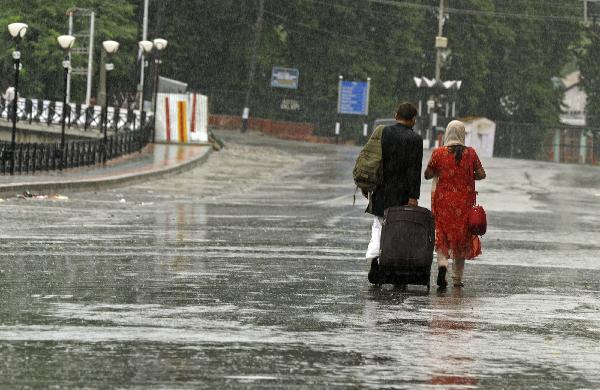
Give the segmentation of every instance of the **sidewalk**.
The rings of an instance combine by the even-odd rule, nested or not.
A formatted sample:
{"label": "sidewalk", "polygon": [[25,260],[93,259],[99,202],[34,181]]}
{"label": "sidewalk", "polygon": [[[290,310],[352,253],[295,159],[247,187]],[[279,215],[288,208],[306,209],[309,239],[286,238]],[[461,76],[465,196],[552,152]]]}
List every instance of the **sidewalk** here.
{"label": "sidewalk", "polygon": [[25,191],[36,193],[54,193],[59,190],[91,190],[110,186],[141,181],[171,173],[172,174],[191,168],[206,161],[212,149],[209,145],[152,144],[143,149],[142,153],[135,153],[110,161],[105,165],[98,165],[87,167],[68,169],[63,171],[39,172],[35,174],[11,175],[0,175],[0,196],[14,196]]}
{"label": "sidewalk", "polygon": [[[27,120],[19,120],[17,123],[17,141],[23,138],[27,138],[29,136],[33,136],[53,138],[58,141],[60,139],[61,131],[61,126],[59,125],[53,124],[49,126],[44,123],[34,122],[30,124]],[[70,127],[65,127],[65,134],[69,136],[69,139],[97,139],[103,137],[103,133],[97,129],[90,129],[86,131],[83,128],[73,125]],[[0,139],[10,140],[10,133],[12,129],[12,122],[4,118],[0,118],[0,132],[4,132],[4,135],[0,134]],[[112,129],[109,134],[113,133]]]}

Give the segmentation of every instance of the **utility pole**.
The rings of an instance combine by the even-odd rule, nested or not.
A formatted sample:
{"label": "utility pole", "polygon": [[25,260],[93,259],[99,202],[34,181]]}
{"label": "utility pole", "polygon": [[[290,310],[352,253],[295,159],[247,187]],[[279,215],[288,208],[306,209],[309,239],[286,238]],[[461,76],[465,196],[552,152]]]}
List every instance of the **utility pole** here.
{"label": "utility pole", "polygon": [[[66,99],[66,103],[69,103],[71,99],[70,93],[71,89],[71,73],[70,68],[67,74],[66,90],[65,93]],[[73,36],[73,11],[69,12],[68,11],[69,21],[68,34],[69,36]],[[67,61],[68,60],[70,64],[72,60],[71,52],[69,49]]]}
{"label": "utility pole", "polygon": [[[446,49],[449,41],[443,35],[443,29],[445,20],[444,13],[444,0],[440,0],[440,3],[438,13],[438,33],[435,42],[436,54],[435,77],[436,82],[441,82],[442,51]],[[429,139],[430,148],[434,146],[435,128],[437,125],[437,113],[435,112],[437,105],[437,96],[430,96],[430,100],[434,103],[430,113],[430,125],[427,134],[427,139]]]}
{"label": "utility pole", "polygon": [[95,12],[92,11],[90,14],[90,27],[89,40],[88,63],[87,75],[86,90],[86,104],[89,105],[91,104],[91,98],[93,67],[93,53],[95,26]]}
{"label": "utility pole", "polygon": [[[69,18],[69,34],[78,38],[79,45],[70,52],[69,61],[79,63],[84,59],[75,62],[72,57],[75,53],[78,59],[81,56],[87,55],[87,68],[81,67],[72,67],[68,74],[67,89],[67,102],[71,102],[72,76],[80,76],[87,75],[85,104],[90,104],[92,87],[93,71],[94,49],[95,19],[95,12],[91,9],[87,9],[74,7],[67,10],[67,14]],[[89,19],[89,33],[85,30],[78,30],[82,28],[82,23],[75,23],[74,18],[80,21]],[[88,42],[86,48],[85,44],[86,40]]]}
{"label": "utility pole", "polygon": [[435,79],[439,81],[441,80],[441,72],[442,54],[442,50],[447,47],[447,39],[445,47],[441,43],[443,36],[443,29],[445,20],[444,15],[444,0],[440,0],[439,10],[438,15],[438,33],[436,39],[436,58]]}
{"label": "utility pole", "polygon": [[106,60],[105,51],[101,49],[100,58],[99,81],[97,95],[96,105],[104,106],[108,98],[106,88]]}
{"label": "utility pole", "polygon": [[[138,88],[140,95],[139,109],[142,111],[144,110],[143,106],[144,98],[144,90],[143,90],[145,74],[145,65],[146,61],[144,51],[140,49],[141,53],[141,61],[140,78],[140,82]],[[148,25],[148,16],[149,0],[144,0],[144,9],[142,31],[142,41],[147,41]]]}
{"label": "utility pole", "polygon": [[259,0],[257,19],[255,27],[255,36],[252,55],[249,72],[247,90],[244,102],[244,107],[242,117],[242,123],[241,132],[245,132],[247,129],[250,110],[249,105],[255,76],[261,37],[264,15],[264,10],[265,0]]}

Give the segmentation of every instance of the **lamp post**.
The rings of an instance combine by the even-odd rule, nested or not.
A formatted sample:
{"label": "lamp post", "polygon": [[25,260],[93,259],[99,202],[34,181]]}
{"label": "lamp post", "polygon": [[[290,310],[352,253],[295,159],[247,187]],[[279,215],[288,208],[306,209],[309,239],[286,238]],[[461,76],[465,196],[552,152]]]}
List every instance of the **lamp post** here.
{"label": "lamp post", "polygon": [[140,72],[140,92],[141,96],[140,101],[140,111],[144,111],[143,103],[144,101],[144,92],[145,88],[144,69],[147,65],[146,64],[146,56],[150,54],[153,50],[154,46],[153,42],[147,40],[143,40],[138,43],[139,48],[142,52],[142,62],[143,60],[142,68]]}
{"label": "lamp post", "polygon": [[[427,130],[426,137],[430,142],[430,148],[434,146],[435,128],[437,125],[438,112],[436,110],[438,106],[438,102],[442,101],[441,97],[446,96],[446,99],[456,98],[456,94],[461,88],[463,81],[459,80],[452,80],[444,81],[436,79],[429,79],[425,77],[412,77],[418,89],[419,88],[430,88],[433,92],[427,102],[427,113],[430,119],[429,127]],[[455,99],[452,103],[452,110],[451,115],[453,118],[456,114],[456,110]],[[446,118],[450,115],[450,108],[449,101],[447,101],[446,110],[445,114]],[[453,95],[448,98],[446,90]],[[421,107],[421,100],[419,103],[419,107]]]}
{"label": "lamp post", "polygon": [[165,49],[168,43],[165,39],[158,38],[153,40],[153,45],[157,52],[155,60],[156,68],[155,74],[154,93],[153,118],[153,123],[152,142],[154,143],[156,139],[156,113],[157,109],[158,93],[158,86],[160,66],[162,62],[160,56],[161,51]]}
{"label": "lamp post", "polygon": [[8,25],[8,29],[15,42],[15,49],[12,54],[15,69],[14,88],[14,94],[12,108],[12,124],[11,147],[10,155],[11,163],[10,174],[14,176],[16,143],[16,131],[17,109],[18,98],[19,76],[21,61],[20,63],[21,54],[19,50],[19,42],[25,35],[27,31],[28,25],[23,23],[12,23]]}
{"label": "lamp post", "polygon": [[119,43],[115,41],[111,40],[107,40],[102,43],[103,48],[107,55],[107,61],[105,65],[106,75],[106,95],[102,118],[103,124],[102,123],[104,139],[103,162],[104,164],[106,162],[107,152],[107,144],[108,136],[107,138],[108,122],[108,108],[110,96],[110,83],[109,76],[110,72],[114,69],[114,65],[112,62],[112,56],[117,52],[119,47]]}
{"label": "lamp post", "polygon": [[64,166],[65,156],[65,127],[67,107],[67,90],[68,78],[71,66],[70,61],[70,51],[75,41],[75,37],[70,35],[62,35],[57,38],[57,42],[64,52],[64,59],[62,63],[64,76],[63,86],[64,84],[63,103],[63,109],[61,121],[61,133],[60,156],[60,164],[59,169],[62,170]]}

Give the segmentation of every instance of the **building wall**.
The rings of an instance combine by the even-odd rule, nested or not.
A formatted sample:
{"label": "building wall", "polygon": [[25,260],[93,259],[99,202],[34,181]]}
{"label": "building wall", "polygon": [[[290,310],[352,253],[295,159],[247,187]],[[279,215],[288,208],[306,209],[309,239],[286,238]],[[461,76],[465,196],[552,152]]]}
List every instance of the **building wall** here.
{"label": "building wall", "polygon": [[[289,122],[258,118],[249,118],[248,129],[255,130],[279,138],[283,139],[303,141],[317,143],[335,143],[337,139],[329,137],[314,136],[315,126],[310,123]],[[217,115],[209,115],[209,125],[223,129],[239,130],[242,124],[241,117],[237,116]]]}
{"label": "building wall", "polygon": [[566,91],[563,101],[565,108],[565,113],[562,114],[560,118],[562,123],[575,126],[586,126],[586,120],[585,115],[587,96],[586,94],[577,84]]}
{"label": "building wall", "polygon": [[550,151],[549,160],[562,163],[598,164],[598,157],[600,153],[597,140],[590,134],[586,130],[586,113],[587,95],[580,85],[580,72],[574,72],[563,79],[563,85],[567,88],[564,96],[563,103],[565,107],[564,112],[560,117],[561,123],[567,126],[562,129],[557,129],[552,137],[547,146]]}

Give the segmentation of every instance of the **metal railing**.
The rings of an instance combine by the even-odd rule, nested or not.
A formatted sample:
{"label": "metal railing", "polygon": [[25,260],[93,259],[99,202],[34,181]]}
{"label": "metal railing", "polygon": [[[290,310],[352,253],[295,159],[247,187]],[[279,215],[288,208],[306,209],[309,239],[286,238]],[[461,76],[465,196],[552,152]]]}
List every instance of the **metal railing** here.
{"label": "metal railing", "polygon": [[105,139],[75,140],[65,142],[64,153],[61,149],[60,143],[16,143],[14,153],[14,160],[12,147],[10,142],[0,142],[0,174],[5,174],[10,172],[19,173],[34,173],[38,171],[48,171],[66,168],[71,168],[94,165],[140,150],[152,140],[152,128],[150,122],[146,122],[144,126],[136,130],[119,132],[109,136]]}
{"label": "metal railing", "polygon": [[[63,108],[63,102],[38,99],[33,99],[19,98],[17,104],[17,119],[20,121],[26,121],[31,124],[34,123],[50,125],[60,125],[62,120]],[[101,129],[102,119],[102,107],[97,105],[75,104],[71,103],[66,105],[65,114],[65,122],[68,128],[75,128],[87,131],[91,129]],[[139,110],[120,108],[108,107],[108,129],[116,131],[121,130],[134,130],[140,128],[143,124],[145,113]],[[0,118],[11,119],[12,111],[12,101],[7,102],[3,97],[0,97]]]}
{"label": "metal railing", "polygon": [[[106,137],[83,140],[69,140],[65,142],[63,151],[60,143],[17,143],[13,146],[10,142],[0,141],[0,174],[14,173],[23,174],[93,165],[140,150],[152,140],[152,118],[142,111],[129,109],[118,109],[108,106],[107,115],[107,129],[111,131]],[[50,126],[62,125],[63,107],[62,102],[43,100],[19,98],[17,104],[17,121]],[[83,104],[69,104],[64,108],[65,123],[68,128],[75,128],[98,133],[102,131],[103,111],[101,106],[90,106]],[[0,97],[0,118],[12,119],[12,103]]]}
{"label": "metal railing", "polygon": [[[141,151],[143,147],[152,141],[152,116],[143,111],[108,107],[107,114],[107,129],[111,131],[106,137],[83,140],[69,140],[65,142],[63,151],[60,143],[16,143],[13,148],[11,142],[0,141],[0,174],[14,173],[23,174],[94,165],[137,151]],[[17,121],[50,126],[62,125],[63,109],[62,102],[34,99],[19,98],[17,102]],[[90,106],[83,104],[68,104],[64,109],[65,125],[69,128],[75,128],[85,131],[102,132],[103,111],[101,106]],[[0,118],[12,119],[12,103],[0,96]]]}

